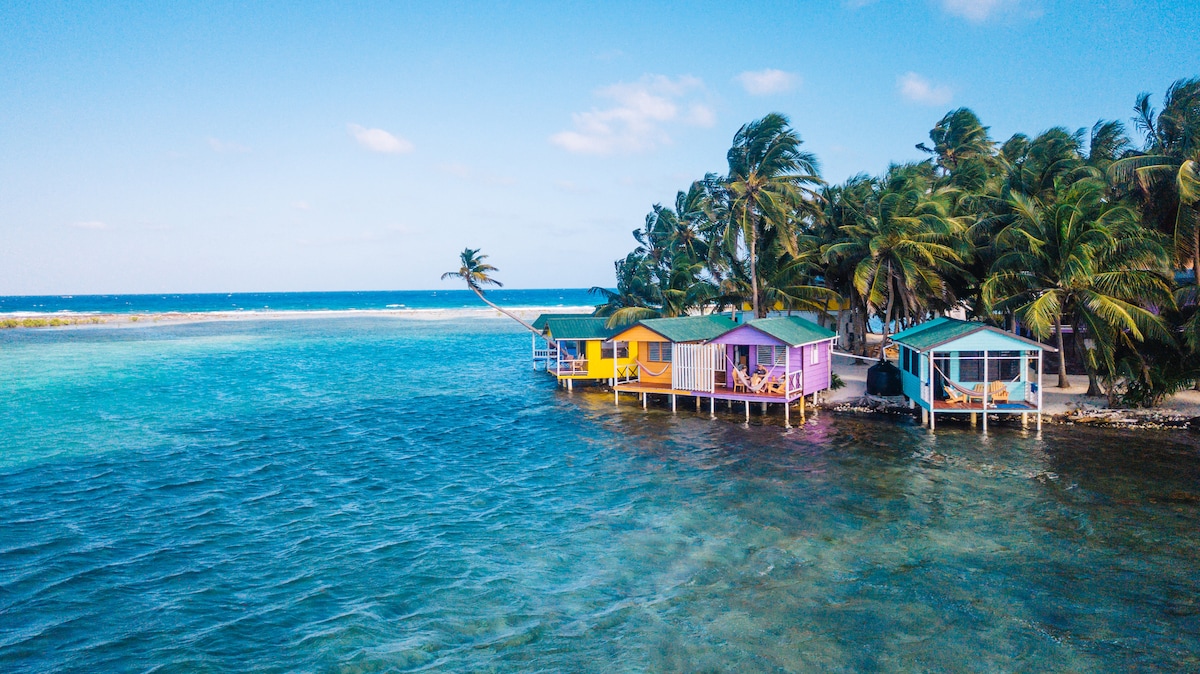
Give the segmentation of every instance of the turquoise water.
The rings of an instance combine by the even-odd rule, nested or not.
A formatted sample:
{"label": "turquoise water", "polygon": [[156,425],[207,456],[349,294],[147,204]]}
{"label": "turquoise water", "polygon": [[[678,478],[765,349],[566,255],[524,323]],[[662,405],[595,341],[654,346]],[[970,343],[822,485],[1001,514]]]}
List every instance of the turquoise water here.
{"label": "turquoise water", "polygon": [[715,422],[687,410],[614,408],[608,394],[561,390],[527,364],[528,338],[505,321],[430,322],[376,317],[2,333],[0,347],[0,671],[763,671],[1194,671],[1200,668],[1200,455],[1191,435],[1105,432],[1050,427],[1040,436],[1005,427],[985,439],[963,427],[930,434],[910,423],[822,414],[803,428],[785,431],[772,416],[743,427],[736,412]]}

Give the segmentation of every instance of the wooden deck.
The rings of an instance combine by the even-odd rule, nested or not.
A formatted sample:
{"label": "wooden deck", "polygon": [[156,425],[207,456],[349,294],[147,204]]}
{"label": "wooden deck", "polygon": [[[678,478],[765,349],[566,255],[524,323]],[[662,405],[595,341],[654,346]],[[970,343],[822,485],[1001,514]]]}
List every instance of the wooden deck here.
{"label": "wooden deck", "polygon": [[763,394],[747,392],[735,392],[731,389],[718,386],[712,393],[702,391],[697,392],[673,389],[670,385],[641,382],[629,382],[616,385],[615,390],[619,393],[643,393],[691,396],[721,400],[776,403],[792,402],[799,399],[803,394],[798,391],[793,391],[790,397],[786,398],[782,395]]}
{"label": "wooden deck", "polygon": [[[983,412],[982,401],[974,401],[958,403],[951,403],[944,400],[936,400],[934,404],[934,411],[940,413],[947,412],[951,413],[958,412]],[[1022,401],[1014,401],[1009,403],[1002,403],[998,405],[989,402],[987,410],[988,414],[1021,413],[1025,413],[1038,410],[1036,404]]]}

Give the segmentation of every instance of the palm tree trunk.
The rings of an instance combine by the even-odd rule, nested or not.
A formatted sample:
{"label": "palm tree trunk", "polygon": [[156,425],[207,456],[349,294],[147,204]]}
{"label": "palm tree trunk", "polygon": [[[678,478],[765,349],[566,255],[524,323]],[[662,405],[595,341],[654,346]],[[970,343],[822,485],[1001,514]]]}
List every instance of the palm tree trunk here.
{"label": "palm tree trunk", "polygon": [[882,335],[880,345],[879,356],[880,360],[884,360],[886,353],[886,344],[888,337],[890,324],[894,302],[894,288],[889,288],[889,295],[883,318]]}
{"label": "palm tree trunk", "polygon": [[752,222],[751,234],[749,238],[749,258],[751,277],[752,301],[752,307],[754,312],[755,318],[763,318],[764,314],[760,312],[759,292],[758,285],[756,252],[757,226],[757,222]]}
{"label": "palm tree trunk", "polygon": [[1064,341],[1062,333],[1061,320],[1056,320],[1055,326],[1055,330],[1058,353],[1058,388],[1069,388],[1070,384],[1066,372],[1066,363]]}
{"label": "palm tree trunk", "polygon": [[495,310],[519,323],[532,333],[546,340],[550,345],[556,346],[556,342],[543,334],[531,325],[517,316],[502,308],[492,302],[486,298],[481,290],[476,289],[472,289],[482,301]]}

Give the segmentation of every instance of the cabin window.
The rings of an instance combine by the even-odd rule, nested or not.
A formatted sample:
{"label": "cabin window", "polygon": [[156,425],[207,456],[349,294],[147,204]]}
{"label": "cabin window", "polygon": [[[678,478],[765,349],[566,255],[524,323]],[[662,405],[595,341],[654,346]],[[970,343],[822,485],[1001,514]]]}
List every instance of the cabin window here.
{"label": "cabin window", "polygon": [[767,345],[757,345],[757,363],[765,367],[785,364],[786,354],[786,347],[779,347]]}
{"label": "cabin window", "polygon": [[817,345],[811,345],[810,348],[810,364],[815,365],[819,363],[819,349]]}
{"label": "cabin window", "polygon": [[665,343],[651,342],[647,344],[648,348],[647,359],[650,362],[670,362],[672,353],[672,343]]}
{"label": "cabin window", "polygon": [[899,347],[902,369],[906,372],[912,373],[911,366],[911,351],[907,348],[902,346]]}
{"label": "cabin window", "polygon": [[[601,346],[601,359],[610,359],[614,358],[614,342],[610,340],[605,340]],[[619,359],[624,358],[628,358],[628,342],[621,342],[616,350],[616,357]]]}
{"label": "cabin window", "polygon": [[959,359],[959,372],[958,381],[968,383],[983,382],[984,368],[983,355],[983,351],[963,351],[958,353]]}
{"label": "cabin window", "polygon": [[988,372],[990,381],[1014,381],[1020,376],[1021,364],[1021,351],[1016,351],[989,352]]}

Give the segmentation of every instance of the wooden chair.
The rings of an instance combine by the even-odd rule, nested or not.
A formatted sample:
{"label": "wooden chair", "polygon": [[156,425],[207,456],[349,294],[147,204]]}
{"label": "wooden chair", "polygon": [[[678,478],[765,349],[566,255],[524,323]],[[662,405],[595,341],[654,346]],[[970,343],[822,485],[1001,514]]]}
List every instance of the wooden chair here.
{"label": "wooden chair", "polygon": [[964,393],[957,392],[949,386],[943,385],[943,390],[947,397],[947,402],[950,404],[954,404],[969,403],[969,397]]}
{"label": "wooden chair", "polygon": [[[1009,396],[1007,387],[1005,383],[1000,381],[994,381],[989,383],[987,390],[987,396],[988,402],[997,404],[1009,402]],[[984,387],[982,383],[975,385],[974,389],[980,398],[983,398]]]}

